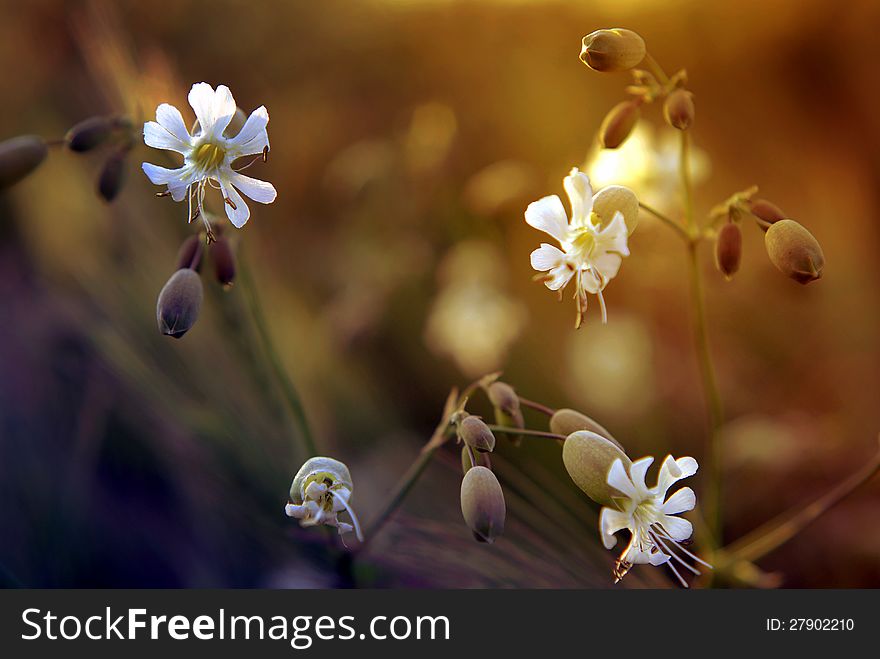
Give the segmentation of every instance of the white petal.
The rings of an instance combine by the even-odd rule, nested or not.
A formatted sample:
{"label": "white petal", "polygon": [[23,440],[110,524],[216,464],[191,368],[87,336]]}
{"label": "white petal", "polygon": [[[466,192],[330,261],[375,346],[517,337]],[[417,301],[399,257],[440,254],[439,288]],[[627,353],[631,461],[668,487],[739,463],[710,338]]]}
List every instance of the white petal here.
{"label": "white petal", "polygon": [[191,150],[190,143],[182,141],[158,123],[150,121],[144,124],[143,133],[144,142],[148,146],[154,148],[173,151],[185,155]]}
{"label": "white petal", "polygon": [[628,256],[630,252],[628,248],[628,231],[624,219],[623,214],[617,211],[609,224],[598,232],[597,239],[597,247],[605,252],[616,252],[623,256]]}
{"label": "white petal", "polygon": [[563,205],[558,196],[551,195],[529,204],[525,212],[525,220],[530,226],[547,233],[562,243],[566,238],[568,231],[568,222]]}
{"label": "white petal", "polygon": [[214,90],[208,83],[202,82],[193,85],[188,95],[188,100],[196,116],[200,126],[201,135],[212,135],[215,121],[214,112],[214,99],[215,95]]}
{"label": "white petal", "polygon": [[182,142],[189,144],[191,141],[191,137],[180,112],[176,107],[166,103],[162,103],[157,107],[156,114],[156,121],[164,128]]}
{"label": "white petal", "polygon": [[547,271],[557,267],[563,262],[565,256],[563,252],[554,246],[544,243],[542,243],[540,247],[532,252],[530,256],[531,267],[538,271]]}
{"label": "white petal", "polygon": [[316,481],[312,481],[306,488],[304,493],[306,498],[310,500],[316,500],[322,496],[327,490],[327,485],[323,483],[319,483]]}
{"label": "white petal", "polygon": [[607,479],[607,483],[632,500],[637,496],[637,492],[624,467],[622,461],[618,458],[613,463],[609,471]]}
{"label": "white petal", "polygon": [[621,256],[615,253],[605,253],[593,259],[591,263],[593,270],[600,274],[605,285],[618,274],[622,261]]}
{"label": "white petal", "polygon": [[606,549],[611,549],[617,543],[617,539],[614,534],[619,531],[629,527],[631,520],[630,516],[622,512],[611,509],[612,508],[603,507],[600,513],[599,524],[601,539]]}
{"label": "white petal", "polygon": [[549,271],[549,276],[544,282],[548,289],[556,291],[564,288],[571,279],[574,274],[574,270],[565,263],[563,263]]}
{"label": "white petal", "polygon": [[216,137],[220,137],[229,124],[236,111],[236,103],[229,88],[224,85],[219,85],[214,95],[213,108],[214,123],[212,133]]}
{"label": "white petal", "polygon": [[189,168],[185,166],[177,169],[169,169],[148,163],[142,163],[142,169],[153,184],[160,185],[167,185],[174,201],[182,201],[186,194],[186,190],[190,183],[188,178]]}
{"label": "white petal", "polygon": [[[220,181],[221,188],[221,192],[224,198],[224,203],[227,216],[236,228],[241,228],[248,221],[250,214],[249,208],[242,197],[234,188],[225,181]],[[231,200],[232,205],[225,201],[227,199]]]}
{"label": "white petal", "polygon": [[684,487],[673,494],[661,507],[661,511],[668,515],[672,515],[692,510],[695,507],[696,499],[694,491],[689,487]]}
{"label": "white petal", "polygon": [[289,503],[285,507],[285,512],[287,516],[299,519],[306,517],[308,513],[306,506]]}
{"label": "white petal", "polygon": [[580,172],[577,168],[573,168],[568,176],[565,177],[563,184],[571,205],[572,211],[572,225],[584,226],[587,222],[593,205],[592,190],[589,179],[584,173]]}
{"label": "white petal", "polygon": [[690,476],[696,473],[698,465],[695,459],[691,457],[683,457],[676,460],[670,455],[665,458],[661,467],[655,492],[662,498],[666,493],[670,486],[677,481]]}
{"label": "white petal", "polygon": [[677,542],[680,542],[687,539],[692,535],[693,529],[692,525],[688,520],[678,517],[668,515],[664,515],[660,522],[664,529],[671,538]]}
{"label": "white petal", "polygon": [[260,154],[269,144],[268,136],[266,128],[269,120],[269,116],[266,107],[262,106],[252,112],[238,134],[227,141],[227,148],[233,159],[244,156]]}
{"label": "white petal", "polygon": [[653,566],[658,566],[664,564],[670,560],[670,556],[660,551],[649,554],[648,562]]}
{"label": "white petal", "polygon": [[646,474],[648,469],[655,459],[649,455],[633,462],[630,471],[632,482],[639,493],[647,492],[648,490],[645,480]]}
{"label": "white petal", "polygon": [[277,194],[276,190],[272,184],[235,172],[233,172],[227,176],[228,183],[230,183],[251,199],[260,203],[267,204],[272,203],[276,198]]}

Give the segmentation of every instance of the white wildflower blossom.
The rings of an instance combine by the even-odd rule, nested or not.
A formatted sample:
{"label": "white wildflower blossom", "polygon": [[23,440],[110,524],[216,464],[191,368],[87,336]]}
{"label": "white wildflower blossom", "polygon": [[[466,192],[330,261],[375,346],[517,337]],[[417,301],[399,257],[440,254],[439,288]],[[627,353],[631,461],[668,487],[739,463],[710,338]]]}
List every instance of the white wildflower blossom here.
{"label": "white wildflower blossom", "polygon": [[632,463],[628,474],[621,459],[615,459],[608,473],[607,483],[620,494],[611,497],[618,508],[602,507],[599,520],[600,533],[605,548],[612,549],[618,541],[614,533],[627,529],[632,539],[620,555],[615,570],[615,580],[619,581],[634,564],[668,565],[683,586],[688,585],[676,567],[676,563],[695,574],[701,574],[687,559],[711,568],[709,564],[697,557],[681,545],[692,535],[693,529],[691,522],[676,515],[693,509],[697,500],[690,487],[681,488],[667,498],[666,492],[677,481],[693,475],[698,469],[697,461],[690,456],[676,459],[668,455],[662,464],[656,486],[648,489],[645,480],[646,473],[655,458],[646,457]]}
{"label": "white wildflower blossom", "polygon": [[[331,458],[315,457],[307,461],[301,468],[293,480],[290,490],[291,502],[284,507],[287,516],[299,519],[302,527],[325,525],[338,528],[339,535],[354,531],[358,539],[364,541],[358,519],[351,506],[350,501],[353,487],[349,470],[343,463]],[[352,523],[342,522],[337,516],[342,512],[347,512]]]}
{"label": "white wildflower blossom", "polygon": [[574,279],[576,289],[574,296],[577,303],[577,328],[581,325],[587,306],[587,293],[598,295],[603,322],[607,322],[607,313],[602,292],[609,281],[617,275],[623,258],[629,255],[628,240],[629,233],[623,211],[615,210],[610,218],[601,218],[594,210],[594,201],[603,191],[593,196],[589,178],[574,167],[564,181],[564,187],[571,205],[571,220],[567,216],[563,203],[557,195],[547,196],[530,204],[525,211],[526,223],[548,234],[557,240],[561,248],[545,243],[531,253],[530,259],[532,267],[543,274],[536,276],[551,290],[561,292]]}
{"label": "white wildflower blossom", "polygon": [[155,120],[144,123],[144,141],[148,146],[181,154],[184,159],[183,165],[173,170],[144,162],[142,168],[152,183],[167,186],[167,192],[177,203],[187,198],[189,207],[189,221],[201,216],[211,237],[212,233],[203,206],[207,186],[220,190],[227,215],[234,226],[241,228],[249,219],[250,211],[239,191],[254,201],[267,204],[276,200],[276,190],[271,183],[249,177],[239,172],[258,158],[239,168],[233,168],[234,161],[247,156],[261,156],[266,159],[269,149],[267,126],[269,118],[266,108],[262,106],[252,112],[236,136],[228,137],[224,134],[236,112],[236,103],[228,87],[221,85],[215,90],[207,83],[201,82],[192,86],[188,99],[197,119],[198,128],[191,131],[187,129],[180,111],[172,105],[164,103],[157,107]]}

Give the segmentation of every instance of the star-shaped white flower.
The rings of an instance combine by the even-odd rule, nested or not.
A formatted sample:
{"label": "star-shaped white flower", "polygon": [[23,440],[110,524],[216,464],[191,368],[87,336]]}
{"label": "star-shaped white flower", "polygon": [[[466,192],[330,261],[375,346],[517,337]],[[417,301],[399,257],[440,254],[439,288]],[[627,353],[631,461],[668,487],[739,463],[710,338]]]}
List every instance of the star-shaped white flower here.
{"label": "star-shaped white flower", "polygon": [[202,82],[192,86],[188,99],[198,120],[198,131],[191,134],[177,108],[166,103],[160,104],[156,111],[156,120],[144,123],[144,141],[150,147],[177,152],[184,157],[183,165],[174,170],[144,162],[142,167],[151,182],[158,185],[167,185],[167,193],[176,201],[181,202],[186,196],[189,206],[189,222],[201,215],[211,236],[211,232],[203,207],[207,185],[219,189],[223,198],[227,216],[235,227],[241,228],[249,219],[250,211],[239,191],[254,201],[266,204],[275,201],[276,191],[273,184],[246,176],[232,166],[236,160],[248,156],[268,156],[269,142],[266,128],[269,118],[266,108],[262,106],[252,112],[237,135],[229,138],[224,133],[236,112],[236,103],[228,87],[220,84],[215,91],[209,84]]}
{"label": "star-shaped white flower", "polygon": [[607,320],[607,313],[602,292],[609,281],[617,275],[623,256],[629,256],[627,226],[622,212],[616,211],[604,226],[592,207],[601,190],[594,198],[588,177],[574,167],[564,181],[564,187],[570,201],[572,214],[570,222],[558,195],[547,196],[530,204],[525,211],[525,219],[529,225],[550,235],[559,242],[561,249],[546,243],[531,253],[531,264],[534,269],[545,274],[537,276],[549,289],[561,292],[573,278],[576,287],[575,296],[577,304],[577,328],[581,325],[587,306],[587,293],[598,295],[604,324]]}
{"label": "star-shaped white flower", "polygon": [[688,558],[707,567],[712,567],[683,547],[681,543],[690,538],[693,528],[689,521],[674,515],[692,510],[697,502],[692,488],[683,487],[666,499],[667,490],[677,481],[692,475],[698,470],[697,461],[691,457],[674,458],[667,456],[662,464],[656,486],[649,489],[645,482],[646,473],[655,458],[646,457],[632,463],[629,475],[620,459],[616,459],[609,470],[607,483],[621,494],[612,498],[618,508],[603,507],[600,513],[599,526],[603,545],[610,550],[618,542],[615,533],[625,529],[631,533],[630,542],[620,555],[614,572],[615,581],[619,581],[634,564],[668,565],[683,586],[688,585],[675,566],[676,562],[695,574],[701,573],[681,556]]}

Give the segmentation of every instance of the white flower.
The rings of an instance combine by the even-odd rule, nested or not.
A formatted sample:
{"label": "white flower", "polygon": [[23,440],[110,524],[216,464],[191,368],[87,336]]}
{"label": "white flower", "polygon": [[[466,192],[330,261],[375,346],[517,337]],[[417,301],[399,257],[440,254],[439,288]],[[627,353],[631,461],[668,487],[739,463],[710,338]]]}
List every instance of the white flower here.
{"label": "white flower", "polygon": [[266,204],[273,202],[276,197],[276,190],[272,184],[246,176],[232,166],[237,159],[247,156],[267,156],[270,147],[266,128],[269,118],[266,108],[262,106],[252,112],[237,135],[229,138],[224,133],[236,112],[237,106],[228,87],[220,84],[215,91],[209,84],[202,82],[192,86],[188,99],[198,121],[198,131],[191,135],[178,108],[166,103],[160,104],[156,111],[156,121],[144,123],[144,141],[150,147],[178,152],[184,157],[183,165],[176,169],[170,169],[144,162],[142,167],[151,182],[158,185],[167,185],[167,192],[176,202],[188,198],[190,221],[201,215],[211,236],[211,232],[203,207],[207,185],[221,191],[227,215],[234,226],[240,228],[248,221],[250,212],[239,190],[252,200]]}
{"label": "white flower", "polygon": [[[291,502],[284,507],[287,516],[298,519],[302,527],[325,525],[338,528],[339,535],[355,531],[357,538],[363,542],[363,537],[358,520],[350,504],[353,486],[348,468],[342,463],[332,458],[316,457],[307,461],[295,476],[290,489]],[[340,521],[337,514],[346,511],[352,520],[352,524]]]}
{"label": "white flower", "polygon": [[678,490],[667,499],[665,494],[672,484],[697,472],[698,464],[693,457],[684,457],[677,459],[667,456],[661,467],[656,486],[648,489],[645,482],[646,473],[654,457],[646,457],[632,463],[629,475],[620,459],[616,459],[609,470],[607,483],[622,495],[612,497],[618,509],[602,507],[599,520],[600,534],[605,547],[610,550],[618,542],[615,533],[627,528],[631,535],[630,542],[620,555],[614,572],[615,581],[619,581],[634,564],[668,565],[683,586],[687,584],[675,566],[676,562],[695,574],[701,573],[681,556],[684,556],[707,567],[712,567],[684,548],[681,543],[691,537],[693,529],[690,521],[674,515],[694,509],[696,499],[693,490],[687,486]]}
{"label": "white flower", "polygon": [[587,293],[598,295],[604,323],[608,320],[602,291],[610,280],[617,275],[623,256],[629,256],[627,241],[629,232],[622,212],[616,210],[605,227],[594,210],[594,198],[588,177],[574,167],[564,181],[564,187],[570,201],[572,214],[570,222],[560,199],[557,195],[547,196],[530,204],[525,211],[526,222],[531,226],[547,233],[558,241],[562,249],[545,243],[530,254],[531,264],[534,269],[545,274],[538,276],[550,290],[562,292],[571,280],[575,279],[577,308],[577,328],[581,325],[587,305]]}

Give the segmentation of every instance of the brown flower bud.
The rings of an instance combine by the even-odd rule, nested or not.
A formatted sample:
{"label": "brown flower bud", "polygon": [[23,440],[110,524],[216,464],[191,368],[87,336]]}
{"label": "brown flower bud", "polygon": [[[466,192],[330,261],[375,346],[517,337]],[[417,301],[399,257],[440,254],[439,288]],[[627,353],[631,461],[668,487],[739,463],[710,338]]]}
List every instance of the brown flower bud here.
{"label": "brown flower bud", "polygon": [[[491,461],[488,453],[473,452],[463,445],[461,452],[462,469],[463,473],[467,473],[468,470],[475,466],[482,466],[491,469]],[[471,455],[472,455],[476,462],[472,463]]]}
{"label": "brown flower bud", "polygon": [[580,58],[582,62],[594,70],[602,72],[617,72],[629,70],[636,66],[645,58],[646,48],[644,40],[635,32],[621,28],[597,30],[583,37]]}
{"label": "brown flower bud", "polygon": [[563,460],[565,468],[576,485],[598,504],[614,506],[612,498],[617,492],[607,484],[607,477],[614,460],[620,459],[628,473],[632,462],[619,447],[604,437],[586,430],[582,430],[569,435],[563,445]]}
{"label": "brown flower bud", "polygon": [[181,245],[178,252],[177,265],[177,269],[188,268],[199,272],[201,268],[201,264],[204,251],[204,245],[203,241],[199,235],[190,235]]}
{"label": "brown flower bud", "polygon": [[458,436],[462,441],[473,449],[480,452],[490,452],[494,450],[496,440],[492,432],[482,419],[477,416],[469,415],[457,423],[457,432]]}
{"label": "brown flower bud", "polygon": [[693,123],[695,111],[692,93],[684,89],[677,89],[669,94],[664,103],[664,117],[669,125],[679,130],[686,130],[690,128]]}
{"label": "brown flower bud", "polygon": [[639,204],[638,199],[633,191],[625,186],[611,185],[600,190],[593,199],[593,211],[598,217],[603,226],[611,222],[616,212],[621,212],[629,234],[631,235],[637,226],[639,217]]}
{"label": "brown flower bud", "polygon": [[127,170],[126,165],[126,151],[117,151],[109,156],[106,160],[99,176],[98,185],[98,193],[106,202],[112,202],[117,196],[125,183]]}
{"label": "brown flower bud", "polygon": [[766,232],[771,225],[781,220],[786,219],[786,214],[776,205],[764,199],[756,199],[750,202],[751,213],[758,218],[760,227]]}
{"label": "brown flower bud", "polygon": [[233,285],[236,273],[236,260],[234,252],[229,241],[225,236],[221,235],[219,238],[210,244],[209,249],[210,256],[214,267],[214,273],[217,280],[224,288],[229,288]]}
{"label": "brown flower bud", "polygon": [[70,150],[76,152],[87,152],[103,144],[112,133],[117,124],[114,118],[103,116],[94,116],[79,122],[70,129],[65,136],[65,143]]}
{"label": "brown flower bud", "polygon": [[551,432],[568,437],[573,433],[582,430],[588,430],[608,439],[622,451],[624,451],[622,446],[611,434],[607,429],[590,417],[575,410],[564,408],[556,411],[550,419],[550,426]]}
{"label": "brown flower bud", "polygon": [[31,135],[25,135],[6,140],[0,144],[0,189],[12,186],[30,174],[44,161],[48,154],[48,148],[42,137]]}
{"label": "brown flower bud", "polygon": [[820,245],[813,235],[802,225],[791,219],[783,219],[771,225],[765,235],[765,246],[771,261],[783,274],[802,284],[806,284],[821,277],[824,264],[824,255]]}
{"label": "brown flower bud", "polygon": [[520,410],[520,401],[512,386],[506,383],[500,381],[496,381],[489,385],[486,391],[488,397],[493,407],[502,411],[506,414],[512,415]]}
{"label": "brown flower bud", "polygon": [[162,334],[177,338],[181,338],[195,323],[198,317],[203,297],[203,287],[200,277],[193,269],[183,268],[175,272],[167,282],[160,292],[157,303],[157,320],[159,329]]}
{"label": "brown flower bud", "polygon": [[506,513],[506,508],[502,489],[494,473],[488,468],[481,466],[475,466],[466,472],[462,481],[461,490],[461,508],[464,519],[478,541],[492,543],[496,537],[500,536],[503,532]]}
{"label": "brown flower bud", "polygon": [[738,224],[734,222],[728,222],[722,226],[718,234],[715,247],[715,255],[716,265],[720,272],[729,280],[738,271],[740,264],[742,252],[742,236],[740,228]]}
{"label": "brown flower bud", "polygon": [[611,109],[605,117],[600,127],[599,138],[601,146],[607,149],[615,149],[622,145],[629,136],[640,118],[640,105],[636,101],[630,100],[621,102]]}

